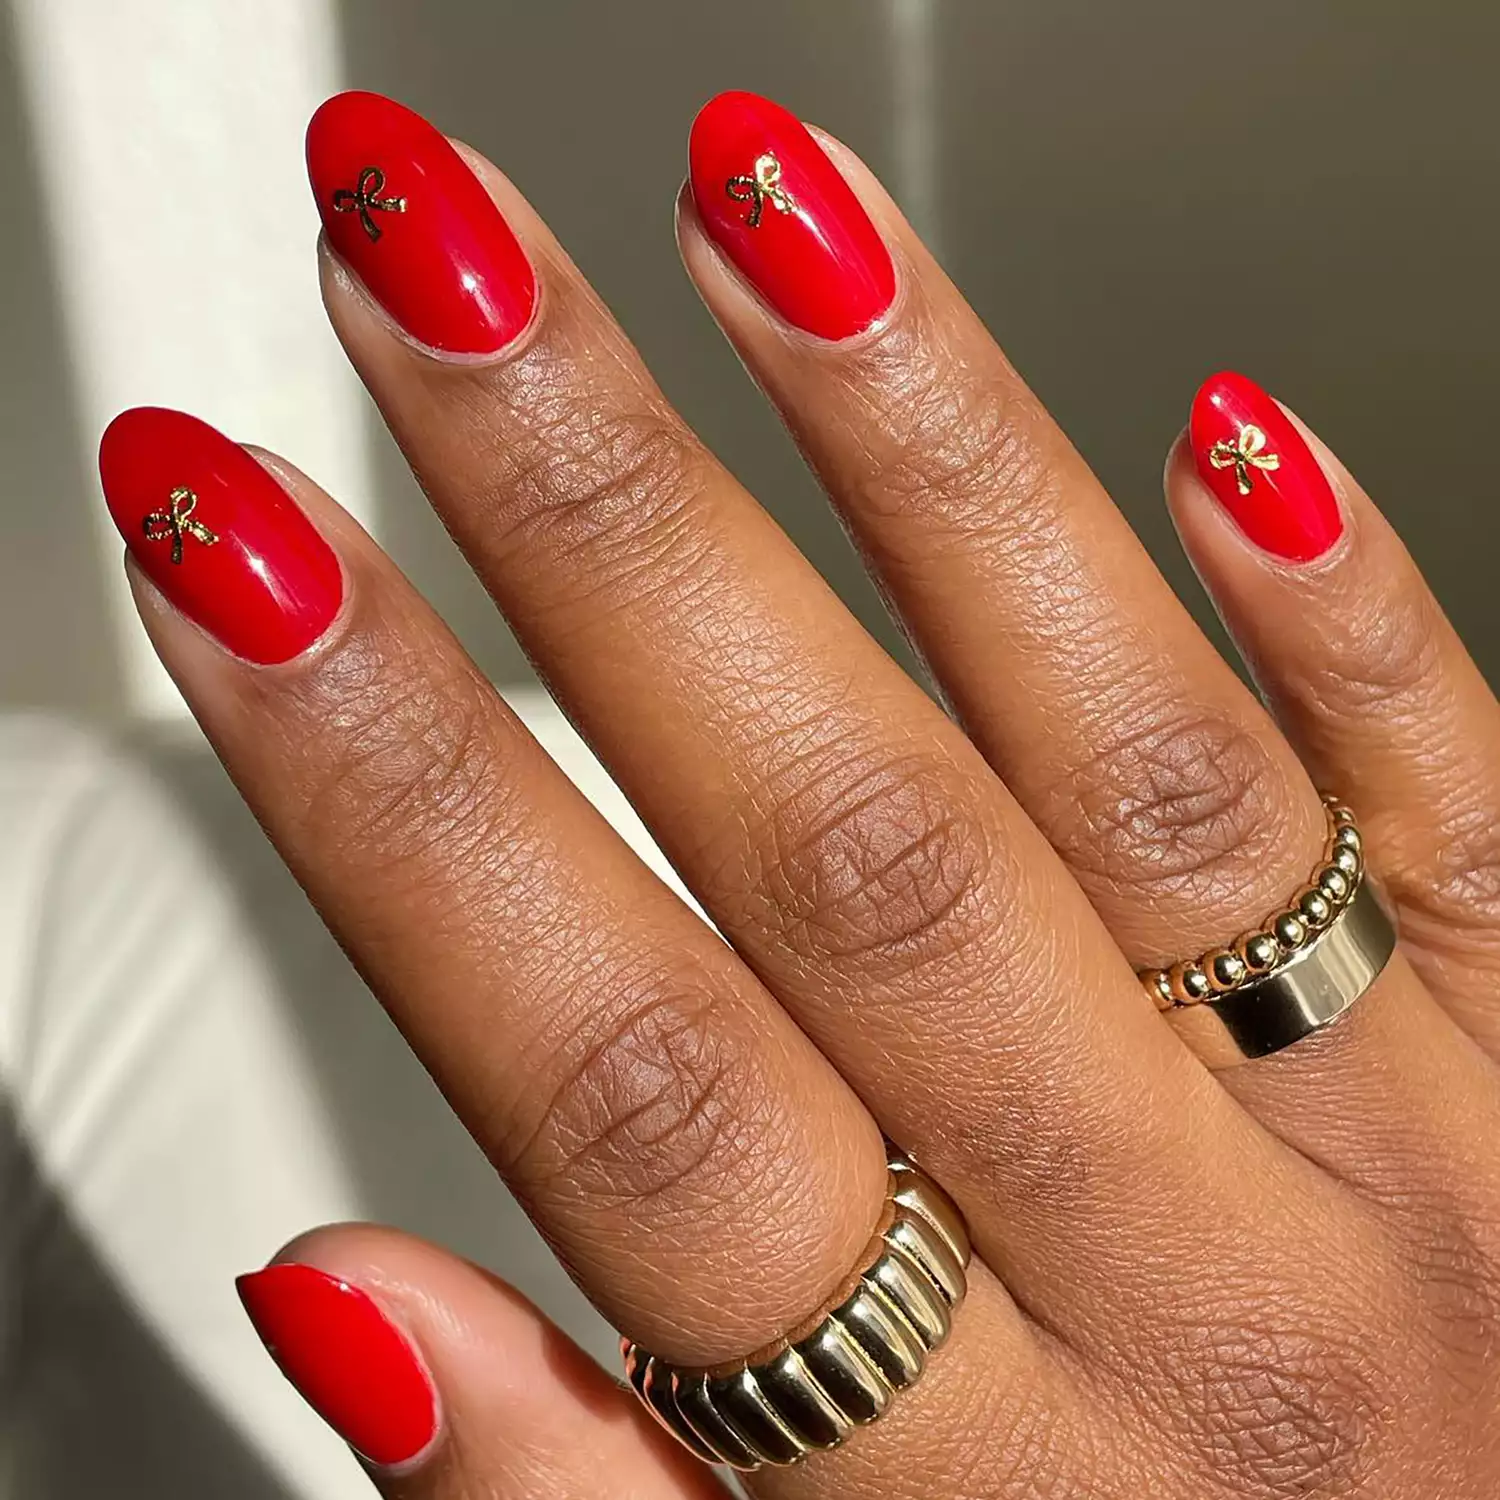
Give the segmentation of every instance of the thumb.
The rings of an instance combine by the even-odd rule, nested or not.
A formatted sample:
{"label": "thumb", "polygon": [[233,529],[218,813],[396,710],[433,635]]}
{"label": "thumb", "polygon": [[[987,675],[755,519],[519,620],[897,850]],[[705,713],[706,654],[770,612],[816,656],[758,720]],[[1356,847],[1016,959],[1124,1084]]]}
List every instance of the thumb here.
{"label": "thumb", "polygon": [[239,1278],[240,1296],[253,1325],[287,1379],[356,1452],[379,1491],[395,1500],[457,1500],[479,1494],[502,1500],[569,1500],[583,1493],[604,1500],[707,1500],[724,1495],[711,1473],[662,1434],[635,1400],[517,1292],[476,1267],[436,1247],[392,1230],[366,1225],[336,1225],[312,1231],[286,1247],[267,1268]]}

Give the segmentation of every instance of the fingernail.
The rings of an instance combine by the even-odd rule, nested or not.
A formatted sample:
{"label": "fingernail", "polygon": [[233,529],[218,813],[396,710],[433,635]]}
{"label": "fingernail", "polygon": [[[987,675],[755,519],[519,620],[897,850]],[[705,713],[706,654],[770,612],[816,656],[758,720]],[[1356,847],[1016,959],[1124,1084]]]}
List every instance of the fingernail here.
{"label": "fingernail", "polygon": [[261,464],[210,425],[180,411],[137,407],[117,415],[100,440],[99,467],[107,504],[134,560],[167,599],[235,655],[260,665],[285,661],[310,647],[330,625],[342,604],[343,578],[337,557],[299,507]]}
{"label": "fingernail", "polygon": [[791,324],[822,338],[838,341],[866,329],[890,307],[896,289],[892,258],[864,208],[829,156],[795,116],[771,101],[747,92],[726,92],[712,99],[698,114],[690,135],[690,181],[697,213],[708,234],[772,307]]}
{"label": "fingernail", "polygon": [[363,1290],[305,1264],[285,1263],[237,1278],[236,1287],[249,1318],[281,1371],[320,1416],[352,1447],[374,1464],[391,1467],[414,1458],[432,1441],[437,1425],[436,1404],[428,1378],[410,1343]]}
{"label": "fingernail", "polygon": [[1343,522],[1333,489],[1301,433],[1267,392],[1243,375],[1222,371],[1205,382],[1196,395],[1190,417],[1189,440],[1200,475],[1249,541],[1278,558],[1305,563],[1325,554],[1342,533]]}
{"label": "fingernail", "polygon": [[305,141],[309,178],[329,244],[403,329],[418,342],[447,353],[482,354],[496,352],[523,331],[531,318],[536,294],[534,273],[524,251],[483,184],[445,137],[420,115],[378,94],[352,90],[330,98],[312,116]]}

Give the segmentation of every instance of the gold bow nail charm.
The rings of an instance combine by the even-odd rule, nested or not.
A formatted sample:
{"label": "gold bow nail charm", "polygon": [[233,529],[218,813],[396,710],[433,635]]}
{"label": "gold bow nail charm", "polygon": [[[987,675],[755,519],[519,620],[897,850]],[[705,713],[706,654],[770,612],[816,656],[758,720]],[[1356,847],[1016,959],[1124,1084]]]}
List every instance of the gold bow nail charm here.
{"label": "gold bow nail charm", "polygon": [[364,230],[373,243],[381,238],[382,232],[372,216],[372,211],[405,213],[408,201],[403,197],[383,198],[379,196],[385,186],[385,174],[377,166],[367,166],[361,172],[355,189],[339,188],[333,194],[332,201],[334,209],[339,212],[358,212]]}
{"label": "gold bow nail charm", "polygon": [[755,159],[753,174],[732,176],[726,183],[726,193],[732,199],[750,204],[750,209],[745,218],[746,225],[753,229],[759,226],[766,202],[770,201],[779,212],[791,214],[797,210],[796,200],[781,186],[781,164],[773,153],[764,153]]}
{"label": "gold bow nail charm", "polygon": [[1245,424],[1240,427],[1235,444],[1221,438],[1213,444],[1209,453],[1209,462],[1216,469],[1234,468],[1239,494],[1247,497],[1252,491],[1255,480],[1250,470],[1276,471],[1280,464],[1279,455],[1273,452],[1262,452],[1267,440],[1263,431],[1254,425]]}
{"label": "gold bow nail charm", "polygon": [[168,509],[149,513],[144,519],[143,530],[146,537],[154,541],[171,541],[171,563],[182,564],[185,536],[190,536],[207,547],[218,543],[219,537],[205,525],[192,518],[198,502],[195,492],[185,487],[179,487],[170,492]]}

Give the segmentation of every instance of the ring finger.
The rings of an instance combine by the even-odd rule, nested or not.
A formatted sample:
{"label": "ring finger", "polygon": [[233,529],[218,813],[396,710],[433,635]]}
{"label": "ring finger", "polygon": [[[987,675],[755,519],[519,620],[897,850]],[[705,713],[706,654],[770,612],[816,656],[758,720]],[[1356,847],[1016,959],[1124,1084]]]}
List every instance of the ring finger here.
{"label": "ring finger", "polygon": [[[1432,990],[1491,1055],[1500,1057],[1500,868],[1495,831],[1500,827],[1500,707],[1397,535],[1339,460],[1309,434],[1316,465],[1341,498],[1348,534],[1312,567],[1288,568],[1230,517],[1180,443],[1167,468],[1167,491],[1180,534],[1279,720],[1307,763],[1338,786],[1364,810],[1372,858],[1400,914],[1404,944]],[[1225,376],[1213,384],[1253,389],[1242,377]]]}
{"label": "ring finger", "polygon": [[[838,143],[813,138],[783,110],[753,96],[727,95],[706,107],[693,132],[691,193],[683,199],[679,236],[688,270],[752,372],[770,394],[864,547],[964,725],[1082,885],[1130,961],[1144,969],[1194,957],[1254,927],[1309,879],[1326,838],[1322,803],[1293,750],[1172,594],[1109,497],[864,168]],[[901,268],[899,296],[869,336],[830,340],[784,292],[780,271],[722,191],[725,164],[771,131],[833,161],[858,192]],[[1431,1095],[1448,1062],[1451,1025],[1409,970],[1397,962],[1345,1025],[1278,1060],[1274,1068],[1301,1081],[1305,1098],[1341,1093],[1322,1088],[1399,1051],[1403,1089],[1417,1102]],[[1258,1069],[1223,1075],[1227,1086],[1303,1149],[1327,1162],[1364,1154],[1368,1132],[1402,1118],[1390,1093],[1344,1098],[1345,1108],[1289,1115],[1259,1097]],[[1337,525],[1336,506],[1279,539],[1292,552],[1307,545],[1313,527]]]}

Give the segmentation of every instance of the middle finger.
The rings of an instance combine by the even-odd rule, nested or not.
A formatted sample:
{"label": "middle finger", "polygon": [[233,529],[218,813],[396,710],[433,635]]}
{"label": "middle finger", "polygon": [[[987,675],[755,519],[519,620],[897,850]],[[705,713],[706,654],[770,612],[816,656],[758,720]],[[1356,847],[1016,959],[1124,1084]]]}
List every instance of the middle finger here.
{"label": "middle finger", "polygon": [[[1077,1296],[1110,1296],[1106,1274],[1127,1246],[1166,1255],[1176,1234],[1196,1240],[1205,1219],[1242,1220],[1245,1206],[1217,1167],[1228,1158],[1273,1175],[1281,1160],[1160,1024],[1083,894],[965,737],[866,636],[781,533],[682,426],[624,338],[535,216],[487,163],[469,161],[528,250],[539,291],[531,318],[496,329],[488,359],[455,361],[396,332],[342,262],[325,256],[325,294],[335,327],[427,492],[528,649],[718,924],[869,1104],[888,1133],[921,1156],[970,1211],[977,1244],[1024,1294],[1065,1277]],[[337,99],[312,127],[309,162],[330,242],[377,294],[403,267],[329,207],[331,189],[356,175],[370,145],[342,137]],[[401,157],[450,149],[421,121],[388,138],[390,180]]]}

